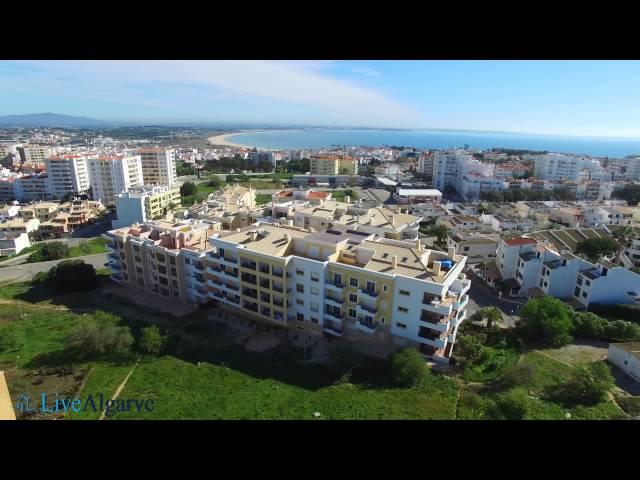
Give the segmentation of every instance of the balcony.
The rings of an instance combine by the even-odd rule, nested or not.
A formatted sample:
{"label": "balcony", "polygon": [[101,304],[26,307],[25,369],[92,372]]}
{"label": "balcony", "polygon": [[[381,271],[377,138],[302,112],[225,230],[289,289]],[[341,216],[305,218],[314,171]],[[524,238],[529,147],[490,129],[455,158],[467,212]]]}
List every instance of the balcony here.
{"label": "balcony", "polygon": [[251,297],[249,298],[257,299],[258,296],[256,291],[249,290],[247,289],[243,289],[242,294],[244,296]]}
{"label": "balcony", "polygon": [[367,334],[374,334],[377,329],[378,325],[376,322],[368,322],[362,318],[358,318],[357,322],[356,323],[356,330],[360,331]]}
{"label": "balcony", "polygon": [[345,301],[341,299],[336,297],[331,296],[327,296],[326,295],[325,300],[327,304],[336,307],[341,308],[344,302]]}
{"label": "balcony", "polygon": [[375,316],[377,313],[377,309],[364,305],[360,304],[356,305],[356,314],[358,315],[371,316]]}
{"label": "balcony", "polygon": [[460,310],[464,308],[467,305],[469,298],[468,294],[465,294],[461,296],[459,300],[456,300],[453,304],[453,308],[456,310]]}
{"label": "balcony", "polygon": [[223,288],[227,290],[234,291],[236,292],[239,291],[239,287],[238,285],[228,284],[228,283],[223,285]]}
{"label": "balcony", "polygon": [[340,323],[342,322],[343,317],[342,313],[334,311],[329,311],[325,312],[325,317],[329,320],[331,320]]}
{"label": "balcony", "polygon": [[446,317],[429,312],[423,311],[420,317],[420,321],[428,324],[428,327],[440,331],[446,331],[447,325],[449,322],[448,317]]}
{"label": "balcony", "polygon": [[359,288],[358,291],[359,295],[360,295],[371,300],[376,301],[378,297],[378,293],[374,291],[376,290],[370,289],[365,289]]}
{"label": "balcony", "polygon": [[344,334],[342,328],[336,326],[331,324],[332,323],[325,323],[323,330],[326,333],[335,336],[340,337]]}
{"label": "balcony", "polygon": [[343,291],[341,290],[346,286],[340,282],[331,281],[327,280],[325,283],[326,287],[331,289]]}
{"label": "balcony", "polygon": [[255,262],[248,262],[245,261],[241,262],[241,267],[247,269],[256,271],[257,265]]}
{"label": "balcony", "polygon": [[283,276],[283,270],[279,269],[272,268],[272,275],[276,277],[282,278]]}
{"label": "balcony", "polygon": [[278,285],[274,283],[272,287],[273,291],[280,292],[278,293],[283,293],[283,287],[282,285]]}

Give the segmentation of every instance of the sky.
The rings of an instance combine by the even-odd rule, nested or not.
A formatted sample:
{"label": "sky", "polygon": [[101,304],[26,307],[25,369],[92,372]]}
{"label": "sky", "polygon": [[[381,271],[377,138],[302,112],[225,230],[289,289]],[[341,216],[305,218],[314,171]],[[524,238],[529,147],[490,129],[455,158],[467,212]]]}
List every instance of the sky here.
{"label": "sky", "polygon": [[170,122],[214,122],[393,128],[432,128],[515,132],[561,135],[625,137],[640,137],[640,61],[273,61],[50,61],[0,61],[0,115],[50,112],[113,121],[153,123]]}

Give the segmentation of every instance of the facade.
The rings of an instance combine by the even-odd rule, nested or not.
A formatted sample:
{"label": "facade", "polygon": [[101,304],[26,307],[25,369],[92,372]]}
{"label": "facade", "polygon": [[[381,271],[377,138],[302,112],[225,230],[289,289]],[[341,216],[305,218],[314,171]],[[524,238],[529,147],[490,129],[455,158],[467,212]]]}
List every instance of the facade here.
{"label": "facade", "polygon": [[457,189],[466,201],[477,201],[481,196],[484,193],[508,189],[509,184],[502,179],[475,173],[470,173],[463,175],[456,187]]}
{"label": "facade", "polygon": [[134,156],[114,155],[104,155],[89,159],[89,168],[94,199],[100,200],[104,205],[113,205],[118,194],[125,192],[134,187],[143,185],[143,178],[141,160],[139,155]]}
{"label": "facade", "polygon": [[312,155],[310,158],[310,171],[312,175],[355,175],[358,171],[358,163],[357,159],[345,155],[341,156],[317,155]]}
{"label": "facade", "polygon": [[431,202],[439,203],[442,198],[442,193],[436,189],[412,189],[398,188],[394,196],[398,202],[411,204],[418,203],[433,203]]}
{"label": "facade", "polygon": [[293,175],[291,183],[296,186],[307,186],[324,185],[328,186],[333,185],[346,185],[353,186],[362,184],[362,177],[358,175],[352,175],[322,174],[324,175],[316,174],[311,174],[309,175]]}
{"label": "facade", "polygon": [[181,203],[180,188],[176,186],[175,187],[163,186],[140,186],[133,188],[127,192],[120,193],[115,199],[116,213],[117,219],[113,220],[113,228],[120,228],[137,223],[144,223],[150,220],[154,220],[164,216],[168,210],[180,207]]}
{"label": "facade", "polygon": [[141,148],[136,153],[140,156],[141,162],[142,173],[144,185],[161,185],[172,186],[176,184],[177,180],[175,157],[175,150],[162,148]]}
{"label": "facade", "polygon": [[0,222],[0,235],[3,235],[15,233],[19,234],[20,233],[32,234],[38,230],[40,222],[36,219],[24,220],[21,218],[17,218],[13,219]]}
{"label": "facade", "polygon": [[50,197],[48,186],[48,179],[46,175],[31,175],[18,178],[13,183],[14,197],[21,202],[26,202],[49,199]]}
{"label": "facade", "polygon": [[607,360],[620,369],[627,375],[636,381],[640,383],[640,342],[628,342],[626,343],[611,343],[608,349]]}
{"label": "facade", "polygon": [[75,194],[86,194],[91,186],[90,183],[89,172],[87,164],[87,157],[79,155],[58,155],[45,158],[46,169],[48,178],[48,190],[50,198],[59,199],[70,193]]}
{"label": "facade", "polygon": [[273,152],[268,151],[264,152],[249,152],[248,157],[249,162],[254,165],[258,165],[261,163],[269,163],[275,166],[275,161],[274,157]]}
{"label": "facade", "polygon": [[25,162],[23,163],[40,164],[45,163],[45,159],[54,153],[54,151],[52,147],[33,144],[24,147]]}
{"label": "facade", "polygon": [[419,156],[418,163],[418,171],[423,174],[428,178],[433,178],[434,168],[434,157],[432,154],[424,153]]}
{"label": "facade", "polygon": [[489,261],[496,258],[496,253],[499,236],[495,235],[490,235],[475,233],[467,234],[461,233],[457,233],[447,238],[447,246],[454,248],[456,253],[467,257],[467,264],[481,263]]}
{"label": "facade", "polygon": [[0,257],[8,256],[14,254],[19,254],[23,250],[31,246],[28,234],[24,232],[19,233],[10,233],[0,234]]}
{"label": "facade", "polygon": [[636,238],[631,240],[631,242],[625,247],[624,252],[629,258],[635,266],[640,266],[640,239]]}
{"label": "facade", "polygon": [[503,280],[511,279],[515,279],[516,272],[519,255],[525,253],[533,251],[537,245],[537,241],[533,239],[520,237],[506,240],[501,239],[496,250],[496,266]]}
{"label": "facade", "polygon": [[549,153],[542,155],[536,156],[534,162],[534,176],[539,179],[552,180],[569,180],[573,181],[584,180],[599,180],[604,179],[604,171],[599,161],[589,157],[556,153]]}

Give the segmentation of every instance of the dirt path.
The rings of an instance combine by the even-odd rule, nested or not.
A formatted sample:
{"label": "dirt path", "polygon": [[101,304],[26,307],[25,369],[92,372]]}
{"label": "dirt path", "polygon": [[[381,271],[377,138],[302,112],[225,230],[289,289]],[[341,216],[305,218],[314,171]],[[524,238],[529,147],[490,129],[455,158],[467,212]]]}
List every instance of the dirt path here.
{"label": "dirt path", "polygon": [[[138,365],[139,363],[139,359],[125,378],[123,382],[118,386],[111,400],[116,400],[119,395],[123,389],[125,387],[128,380]],[[99,419],[99,420],[103,420],[105,418],[106,414],[106,407]]]}

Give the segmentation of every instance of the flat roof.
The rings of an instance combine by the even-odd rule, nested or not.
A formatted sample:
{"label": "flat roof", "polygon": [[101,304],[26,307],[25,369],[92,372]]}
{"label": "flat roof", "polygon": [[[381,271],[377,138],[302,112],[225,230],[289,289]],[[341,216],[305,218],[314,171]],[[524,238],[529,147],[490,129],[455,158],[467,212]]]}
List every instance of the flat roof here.
{"label": "flat roof", "polygon": [[439,190],[435,189],[407,189],[400,188],[398,191],[398,195],[402,196],[406,195],[407,196],[442,196],[442,194]]}

